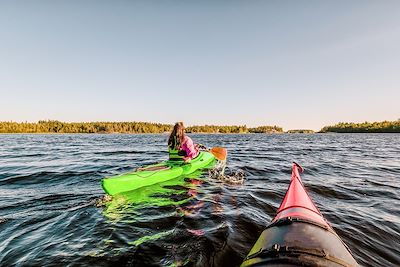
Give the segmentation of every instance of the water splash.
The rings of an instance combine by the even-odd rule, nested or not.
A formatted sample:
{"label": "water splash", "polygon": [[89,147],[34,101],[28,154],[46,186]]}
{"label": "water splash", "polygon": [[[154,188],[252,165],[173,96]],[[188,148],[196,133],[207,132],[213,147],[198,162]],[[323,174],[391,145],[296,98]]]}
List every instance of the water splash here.
{"label": "water splash", "polygon": [[209,172],[209,178],[215,179],[221,181],[225,183],[236,185],[240,185],[244,183],[245,177],[245,173],[243,170],[239,169],[235,171],[229,169],[226,165],[226,160],[224,161],[218,161],[214,168],[210,169]]}
{"label": "water splash", "polygon": [[106,194],[102,196],[97,199],[96,198],[95,206],[98,207],[102,207],[106,205],[107,203],[112,201],[112,196],[111,196],[107,194]]}

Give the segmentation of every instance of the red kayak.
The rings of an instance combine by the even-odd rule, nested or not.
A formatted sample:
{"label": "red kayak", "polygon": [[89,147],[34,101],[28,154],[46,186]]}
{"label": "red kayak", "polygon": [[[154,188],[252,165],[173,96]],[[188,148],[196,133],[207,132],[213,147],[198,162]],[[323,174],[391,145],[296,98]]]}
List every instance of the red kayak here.
{"label": "red kayak", "polygon": [[295,162],[292,168],[292,175],[290,184],[275,217],[272,221],[262,233],[244,261],[241,266],[350,266],[359,266],[348,248],[324,218],[309,196],[304,187],[299,174],[303,169]]}

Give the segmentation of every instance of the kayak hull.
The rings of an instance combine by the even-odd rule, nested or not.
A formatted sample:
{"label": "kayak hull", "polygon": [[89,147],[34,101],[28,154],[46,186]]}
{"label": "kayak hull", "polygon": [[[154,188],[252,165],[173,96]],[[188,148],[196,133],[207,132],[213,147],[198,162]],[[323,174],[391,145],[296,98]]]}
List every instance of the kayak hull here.
{"label": "kayak hull", "polygon": [[303,170],[296,164],[294,164],[292,171],[292,179],[285,196],[279,208],[275,217],[272,221],[262,233],[255,244],[242,263],[241,267],[270,266],[344,266],[348,267],[353,266],[359,266],[348,248],[325,219],[310,198],[303,185],[298,172]]}
{"label": "kayak hull", "polygon": [[183,161],[169,161],[169,160],[156,164],[140,168],[132,172],[126,173],[112,177],[102,179],[102,187],[107,194],[114,195],[123,192],[131,191],[142,187],[151,185],[170,180],[180,176],[190,174],[199,169],[208,167],[215,163],[216,159],[212,154],[206,151],[201,151],[197,157],[188,163],[184,163]]}

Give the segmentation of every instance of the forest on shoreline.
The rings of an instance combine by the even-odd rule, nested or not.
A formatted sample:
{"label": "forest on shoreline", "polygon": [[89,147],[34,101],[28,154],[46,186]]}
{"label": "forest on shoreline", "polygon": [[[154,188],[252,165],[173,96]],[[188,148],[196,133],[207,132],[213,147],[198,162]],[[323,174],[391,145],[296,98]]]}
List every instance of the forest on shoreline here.
{"label": "forest on shoreline", "polygon": [[[36,123],[24,122],[0,122],[0,133],[127,133],[132,134],[155,133],[160,133],[169,132],[173,129],[173,124],[167,124],[143,122],[63,122],[52,120],[41,120]],[[253,128],[249,128],[246,126],[227,126],[206,125],[202,126],[191,126],[186,128],[187,133],[283,133],[283,128],[276,126],[261,126]]]}
{"label": "forest on shoreline", "polygon": [[330,132],[343,133],[400,133],[400,119],[396,121],[373,122],[355,123],[349,123],[341,122],[335,125],[331,126],[327,126],[323,127],[320,131],[322,133]]}
{"label": "forest on shoreline", "polygon": [[[160,133],[171,132],[173,124],[167,124],[143,122],[63,122],[55,120],[41,120],[36,123],[28,122],[0,122],[0,133],[89,133],[127,133],[132,134],[155,133]],[[397,121],[393,121],[354,123],[346,123],[342,122],[332,126],[325,126],[318,133],[336,132],[337,133],[400,133],[400,120]],[[204,125],[202,126],[190,126],[185,129],[189,133],[221,133],[225,134],[232,133],[284,133],[283,128],[278,126],[269,126],[247,127],[246,125],[238,126],[228,126]],[[302,130],[289,130],[285,133],[315,133],[311,130],[304,129]]]}

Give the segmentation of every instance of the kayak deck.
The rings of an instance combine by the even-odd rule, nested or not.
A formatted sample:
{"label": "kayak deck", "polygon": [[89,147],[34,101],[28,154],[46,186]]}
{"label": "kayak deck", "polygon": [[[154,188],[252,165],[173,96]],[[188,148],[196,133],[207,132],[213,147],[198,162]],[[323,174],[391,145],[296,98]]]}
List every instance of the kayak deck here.
{"label": "kayak deck", "polygon": [[300,166],[295,163],[292,169],[291,181],[288,188],[284,198],[279,207],[275,217],[272,222],[274,222],[280,219],[288,217],[301,218],[310,220],[318,223],[327,227],[329,227],[329,225],[313,202],[305,189],[300,177],[299,172],[304,170]]}
{"label": "kayak deck", "polygon": [[201,151],[197,157],[188,163],[181,161],[172,161],[168,160],[160,163],[139,168],[132,172],[126,173],[112,177],[102,179],[102,187],[107,194],[112,195],[137,189],[138,188],[162,182],[184,175],[190,174],[199,169],[207,167],[215,162],[215,157],[210,153],[206,151]]}

